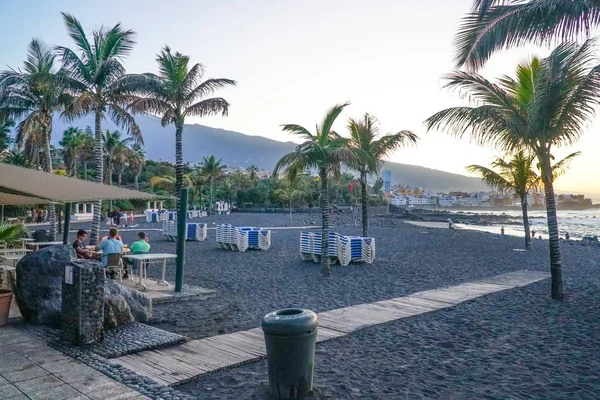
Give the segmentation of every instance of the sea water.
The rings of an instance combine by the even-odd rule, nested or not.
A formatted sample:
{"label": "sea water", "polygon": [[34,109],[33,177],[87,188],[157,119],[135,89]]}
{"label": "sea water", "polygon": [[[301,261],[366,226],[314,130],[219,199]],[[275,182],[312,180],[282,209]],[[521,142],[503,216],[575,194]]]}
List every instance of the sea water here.
{"label": "sea water", "polygon": [[[562,239],[568,231],[572,239],[580,239],[586,236],[598,236],[600,240],[600,209],[590,209],[586,210],[561,210],[557,211],[559,234]],[[496,224],[489,226],[483,226],[463,224],[457,224],[462,228],[471,229],[495,233],[500,233],[501,226],[505,226],[505,234],[519,236],[523,236],[522,213],[518,210],[489,211],[479,212],[472,209],[467,210],[461,210],[461,212],[468,212],[480,214],[497,215],[505,215],[510,217],[515,221],[520,223],[520,225],[508,225]],[[536,230],[536,238],[540,235],[547,240],[548,234],[546,211],[528,211],[530,223],[530,229]]]}

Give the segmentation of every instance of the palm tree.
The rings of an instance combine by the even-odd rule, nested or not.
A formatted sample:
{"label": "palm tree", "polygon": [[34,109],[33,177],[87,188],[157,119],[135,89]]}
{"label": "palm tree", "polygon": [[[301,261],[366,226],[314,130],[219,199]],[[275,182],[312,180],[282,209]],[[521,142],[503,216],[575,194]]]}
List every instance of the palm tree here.
{"label": "palm tree", "polygon": [[291,182],[288,180],[286,180],[285,187],[275,190],[274,194],[280,202],[290,205],[289,206],[290,219],[293,219],[293,203],[302,199],[306,196],[306,193],[302,190],[296,187],[296,181]]}
{"label": "palm tree", "polygon": [[283,131],[288,132],[305,140],[302,144],[298,145],[294,151],[285,155],[279,160],[274,169],[273,176],[277,175],[279,170],[284,168],[288,179],[293,180],[298,175],[311,168],[317,168],[321,185],[322,231],[322,247],[321,266],[323,275],[330,275],[329,244],[329,231],[330,209],[328,187],[328,177],[333,176],[339,176],[341,172],[341,163],[354,161],[354,156],[348,148],[348,140],[337,134],[333,129],[334,122],[349,103],[335,105],[327,112],[321,124],[317,126],[314,135],[305,128],[299,125],[289,124],[283,126]]}
{"label": "palm tree", "polygon": [[[68,69],[71,77],[79,82],[80,87],[77,98],[64,114],[67,119],[72,120],[88,114],[94,114],[95,121],[94,134],[95,181],[103,184],[104,162],[104,156],[102,136],[102,121],[107,115],[138,142],[142,143],[141,131],[132,116],[127,112],[125,107],[130,101],[132,97],[126,95],[122,89],[122,81],[125,71],[122,61],[131,51],[135,43],[134,39],[135,33],[131,30],[123,30],[119,23],[110,29],[103,29],[92,32],[93,40],[91,44],[79,21],[73,16],[66,13],[62,13],[65,24],[69,35],[73,40],[79,55],[74,51],[66,47],[61,46],[57,47],[57,52],[61,55],[64,66]],[[95,201],[90,240],[90,245],[98,242],[102,200]]]}
{"label": "palm tree", "polygon": [[163,127],[171,124],[175,124],[176,189],[178,201],[180,190],[183,186],[183,160],[182,135],[186,117],[202,117],[220,114],[226,116],[230,105],[224,98],[206,98],[218,89],[231,85],[237,85],[234,80],[219,78],[213,78],[202,81],[204,74],[205,67],[198,63],[189,68],[189,57],[178,52],[172,53],[169,47],[165,46],[157,56],[157,61],[159,65],[159,75],[148,73],[140,75],[128,75],[125,86],[130,93],[139,95],[130,105],[131,111],[135,113],[141,112],[162,115],[161,123]]}
{"label": "palm tree", "polygon": [[59,143],[63,147],[62,152],[65,164],[70,175],[77,176],[77,164],[80,160],[81,154],[86,144],[86,135],[84,131],[75,127],[69,127],[63,132],[63,136]]}
{"label": "palm tree", "polygon": [[29,158],[22,152],[17,150],[6,152],[2,160],[4,163],[22,167],[27,168],[34,168],[35,166]]}
{"label": "palm tree", "polygon": [[251,165],[245,170],[247,171],[249,175],[250,181],[255,185],[258,180],[258,176],[259,168],[255,165]]}
{"label": "palm tree", "polygon": [[11,144],[10,131],[14,127],[15,123],[12,119],[6,119],[2,118],[0,121],[0,154],[2,154],[8,150]]}
{"label": "palm tree", "polygon": [[[43,170],[52,173],[52,160],[50,148],[52,129],[52,115],[56,112],[62,110],[72,102],[72,97],[69,92],[76,89],[77,85],[73,80],[68,78],[65,71],[57,67],[56,56],[51,49],[38,40],[34,38],[30,43],[23,71],[12,69],[0,72],[0,108],[11,118],[22,121],[16,127],[18,140],[25,141],[30,134],[38,133],[41,137],[44,160]],[[54,207],[50,207],[49,217],[50,227],[50,237],[53,241],[56,233],[56,219]]]}
{"label": "palm tree", "polygon": [[[113,131],[107,130],[106,131],[102,138],[103,142],[106,172],[106,183],[112,186],[112,175],[116,166],[118,166],[120,162],[124,162],[122,154],[132,140],[131,138],[121,139],[121,133],[117,130]],[[120,186],[120,175],[118,181]]]}
{"label": "palm tree", "polygon": [[[532,190],[538,189],[542,184],[539,174],[534,169],[534,164],[536,159],[536,155],[528,154],[525,150],[521,149],[512,155],[512,157],[508,162],[498,157],[493,161],[490,168],[478,165],[471,165],[467,167],[468,171],[480,175],[483,181],[489,186],[503,192],[512,193],[520,199],[522,210],[522,215],[525,234],[525,247],[527,250],[531,249],[531,236],[529,224],[527,199]],[[554,179],[565,173],[568,166],[573,159],[581,153],[577,152],[571,154],[552,166]]]}
{"label": "palm tree", "polygon": [[[176,190],[176,178],[170,175],[166,175],[164,176],[154,176],[151,178],[149,183],[151,188],[161,190],[166,192],[170,195],[175,194]],[[190,179],[189,175],[185,174],[183,178],[184,187],[192,187],[192,182]]]}
{"label": "palm tree", "polygon": [[190,175],[190,178],[193,186],[198,193],[199,198],[199,202],[202,208],[202,190],[204,186],[208,181],[207,175],[204,175],[202,168],[195,168]]}
{"label": "palm tree", "polygon": [[133,172],[134,176],[134,182],[136,190],[139,190],[139,176],[141,173],[145,164],[145,153],[142,147],[138,144],[134,143],[130,150],[129,160],[129,164]]}
{"label": "palm tree", "polygon": [[464,17],[455,39],[455,46],[457,50],[456,61],[457,66],[466,65],[471,68],[481,68],[495,51],[532,42],[539,45],[552,44],[553,40],[565,41],[578,39],[582,35],[590,35],[591,29],[600,25],[600,0],[475,0],[471,12]]}
{"label": "palm tree", "polygon": [[214,182],[218,179],[223,176],[228,166],[221,164],[221,160],[216,160],[213,154],[209,157],[203,157],[203,159],[199,166],[200,169],[210,184],[210,199],[209,212],[213,212],[211,211],[214,210],[214,200],[213,196]]}
{"label": "palm tree", "polygon": [[551,296],[555,299],[563,299],[561,250],[559,240],[551,160],[552,148],[573,144],[578,140],[594,114],[594,107],[600,104],[600,67],[594,64],[594,40],[588,40],[581,46],[570,43],[562,43],[545,59],[533,59],[528,63],[519,65],[516,72],[516,79],[505,75],[494,84],[476,73],[466,72],[454,72],[447,77],[446,87],[457,89],[470,97],[477,105],[450,108],[439,112],[426,121],[429,130],[436,128],[447,129],[460,138],[467,132],[480,144],[490,144],[501,150],[510,152],[523,147],[536,155],[541,172],[541,178],[545,191],[549,236],[552,283]]}
{"label": "palm tree", "polygon": [[404,130],[393,134],[387,134],[377,139],[379,129],[377,119],[369,114],[365,114],[361,120],[350,119],[348,126],[350,133],[350,138],[349,145],[355,156],[356,164],[351,166],[359,172],[360,176],[362,211],[363,236],[368,238],[368,215],[367,192],[367,176],[373,174],[378,174],[384,163],[384,158],[401,147],[408,144],[416,144],[418,137],[413,132]]}

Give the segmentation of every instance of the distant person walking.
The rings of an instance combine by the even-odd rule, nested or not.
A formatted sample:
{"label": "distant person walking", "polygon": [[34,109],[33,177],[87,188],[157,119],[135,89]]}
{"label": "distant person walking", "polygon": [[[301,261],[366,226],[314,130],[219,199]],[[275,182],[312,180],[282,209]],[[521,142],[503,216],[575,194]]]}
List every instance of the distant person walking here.
{"label": "distant person walking", "polygon": [[505,234],[505,229],[503,225],[501,228],[501,235],[504,236]]}
{"label": "distant person walking", "polygon": [[531,237],[534,238],[535,238],[536,231],[533,229],[531,231]]}
{"label": "distant person walking", "polygon": [[567,231],[565,235],[565,240],[569,241],[570,239],[570,235]]}
{"label": "distant person walking", "polygon": [[450,229],[454,229],[453,224],[453,220],[452,222],[451,218],[448,218],[447,220],[448,224],[448,228]]}

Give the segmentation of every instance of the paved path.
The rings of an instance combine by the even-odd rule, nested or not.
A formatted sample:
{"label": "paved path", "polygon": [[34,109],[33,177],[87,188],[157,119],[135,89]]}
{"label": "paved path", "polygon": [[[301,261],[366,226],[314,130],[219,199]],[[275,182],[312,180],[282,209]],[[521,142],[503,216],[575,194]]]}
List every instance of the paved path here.
{"label": "paved path", "polygon": [[[409,296],[353,306],[319,313],[319,324],[317,341],[321,342],[343,336],[359,329],[433,311],[455,306],[462,302],[493,293],[527,285],[548,278],[548,273],[536,271],[517,271],[454,286],[415,293]],[[266,355],[263,332],[259,327],[250,330],[221,335],[193,341],[164,349],[144,351],[110,360],[149,378],[164,385],[177,385],[208,373],[263,359]]]}
{"label": "paved path", "polygon": [[0,327],[0,399],[20,400],[24,399],[45,400],[81,400],[85,399],[102,400],[114,400],[119,399],[140,400],[149,398],[111,379],[94,369],[51,348],[41,341],[9,326]]}

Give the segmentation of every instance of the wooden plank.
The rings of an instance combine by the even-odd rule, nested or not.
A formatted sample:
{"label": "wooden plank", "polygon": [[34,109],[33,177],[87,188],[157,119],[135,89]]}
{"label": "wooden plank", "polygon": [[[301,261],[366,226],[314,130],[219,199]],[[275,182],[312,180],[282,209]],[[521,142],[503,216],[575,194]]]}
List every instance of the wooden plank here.
{"label": "wooden plank", "polygon": [[326,328],[324,326],[320,326],[318,327],[317,336],[317,342],[321,342],[325,341],[344,336],[346,336],[346,333]]}
{"label": "wooden plank", "polygon": [[476,282],[498,284],[513,287],[520,287],[542,280],[549,278],[549,274],[545,272],[541,271],[535,271],[524,270],[520,271],[516,271],[507,273],[492,277],[480,279]]}
{"label": "wooden plank", "polygon": [[224,338],[220,336],[215,337],[206,338],[206,343],[214,347],[231,353],[243,357],[250,359],[263,357],[265,354],[265,352],[258,352],[250,348],[250,346],[243,343],[239,341],[232,343],[230,339]]}
{"label": "wooden plank", "polygon": [[242,356],[225,351],[212,346],[206,341],[202,340],[186,342],[183,346],[189,348],[199,350],[201,355],[199,359],[217,366],[220,368],[241,363],[250,359],[246,356]]}
{"label": "wooden plank", "polygon": [[204,358],[202,352],[194,348],[187,346],[175,346],[170,348],[162,350],[168,355],[181,363],[185,363],[190,364],[196,367],[196,368],[204,370],[205,372],[209,372],[217,369],[222,366],[208,361]]}
{"label": "wooden plank", "polygon": [[409,302],[404,301],[404,298],[397,298],[384,301],[378,302],[379,305],[383,305],[387,307],[391,307],[397,309],[405,314],[403,318],[422,314],[433,311],[433,309],[417,306]]}
{"label": "wooden plank", "polygon": [[265,341],[249,337],[240,333],[235,334],[225,335],[220,335],[219,339],[226,342],[235,347],[238,347],[242,349],[246,349],[250,352],[255,353],[258,355],[264,355],[266,352]]}
{"label": "wooden plank", "polygon": [[398,303],[406,304],[415,307],[424,309],[428,312],[450,307],[454,305],[447,303],[441,302],[408,296],[409,297],[405,297],[392,299]]}

